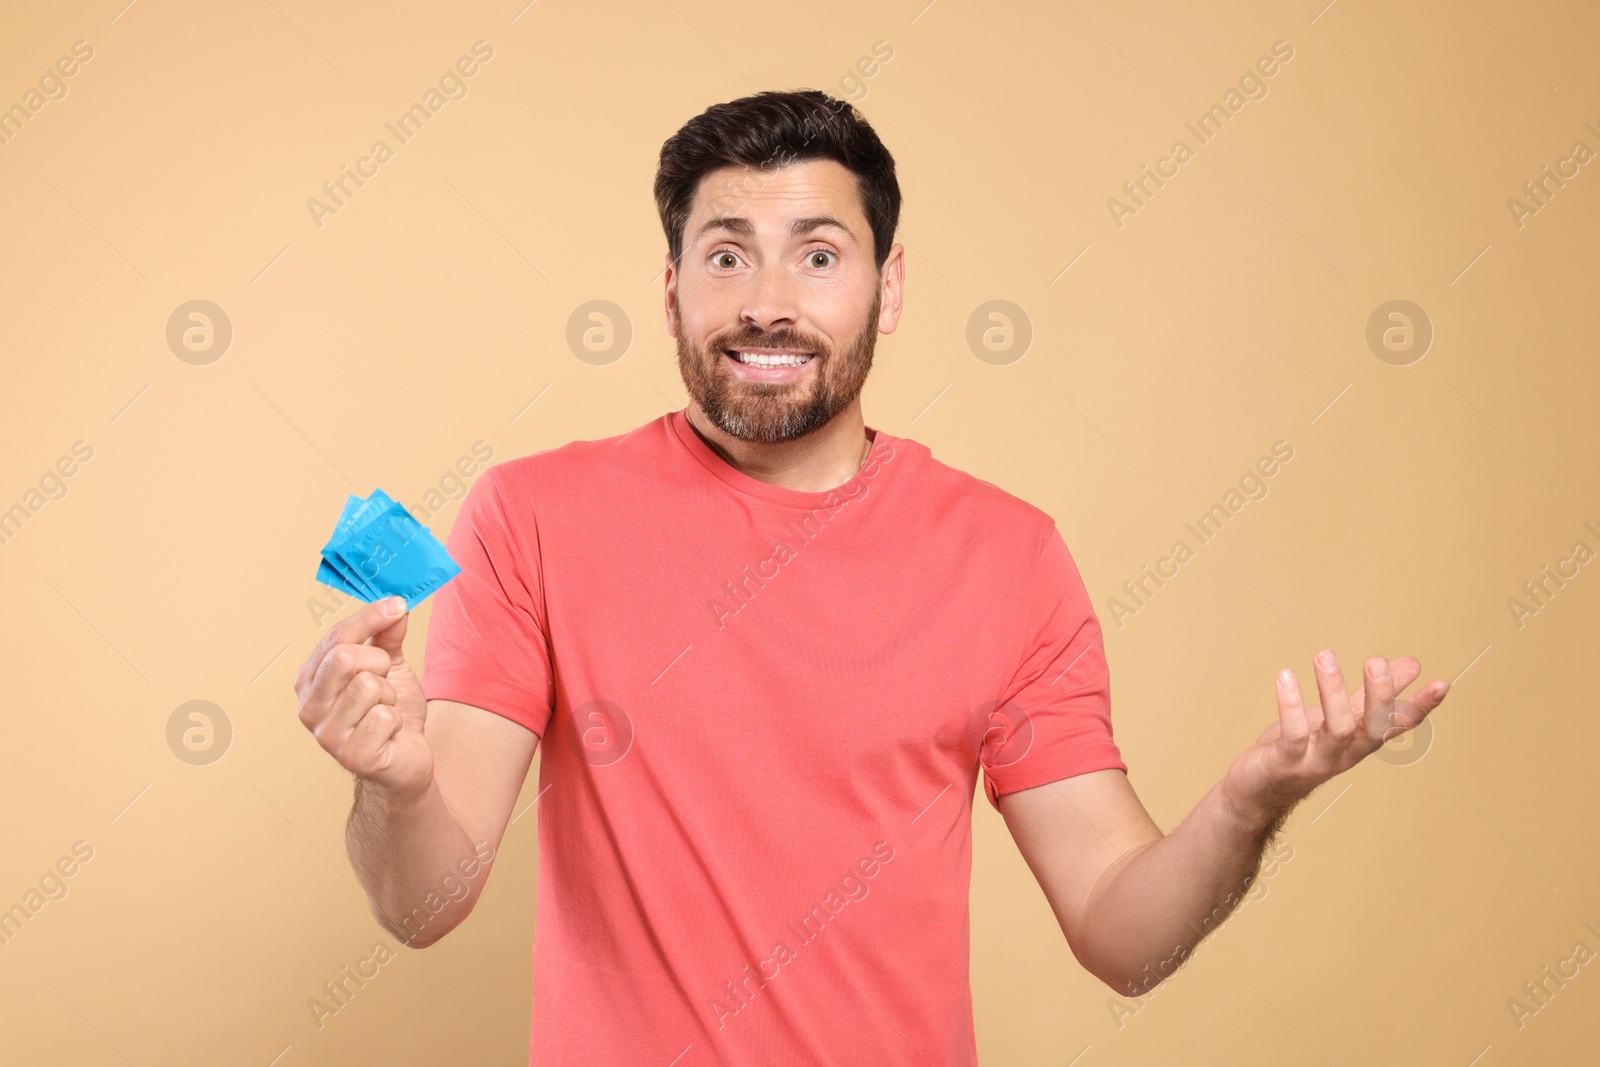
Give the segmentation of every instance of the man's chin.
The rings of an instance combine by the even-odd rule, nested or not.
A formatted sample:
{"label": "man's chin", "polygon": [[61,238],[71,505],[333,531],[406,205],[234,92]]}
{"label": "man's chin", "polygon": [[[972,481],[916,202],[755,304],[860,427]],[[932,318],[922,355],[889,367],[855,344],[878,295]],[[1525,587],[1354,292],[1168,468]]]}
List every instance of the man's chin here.
{"label": "man's chin", "polygon": [[749,405],[736,403],[722,406],[706,413],[713,423],[729,435],[751,444],[776,445],[796,440],[816,431],[823,423],[818,421],[818,414],[807,404],[785,404],[778,408],[767,405]]}

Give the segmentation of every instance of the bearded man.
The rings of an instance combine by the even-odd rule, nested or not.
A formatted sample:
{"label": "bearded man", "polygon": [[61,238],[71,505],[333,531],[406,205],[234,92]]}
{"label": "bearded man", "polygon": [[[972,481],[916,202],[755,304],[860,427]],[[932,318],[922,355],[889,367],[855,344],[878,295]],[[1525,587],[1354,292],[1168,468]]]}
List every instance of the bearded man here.
{"label": "bearded man", "polygon": [[1320,706],[1306,707],[1290,670],[1275,683],[1279,715],[1170,834],[1159,830],[1133,791],[1111,729],[1108,669],[1099,624],[1066,543],[1049,513],[935,459],[926,446],[865,424],[860,397],[879,333],[892,333],[902,314],[906,261],[894,238],[901,202],[892,156],[852,106],[815,91],[767,92],[708,108],[664,143],[654,190],[668,244],[663,304],[689,403],[621,436],[580,442],[495,464],[470,489],[447,543],[462,572],[436,594],[420,680],[404,658],[405,604],[375,602],[336,625],[296,676],[302,722],[357,781],[346,844],[379,923],[413,948],[433,944],[468,915],[482,890],[536,750],[540,755],[530,1064],[976,1064],[968,974],[971,819],[977,784],[1006,821],[1081,965],[1125,997],[1148,993],[1244,898],[1266,845],[1296,802],[1431,712],[1448,686],[1439,680],[1396,703],[1420,670],[1414,657],[1368,659],[1362,687],[1348,694],[1330,649],[1314,661]]}

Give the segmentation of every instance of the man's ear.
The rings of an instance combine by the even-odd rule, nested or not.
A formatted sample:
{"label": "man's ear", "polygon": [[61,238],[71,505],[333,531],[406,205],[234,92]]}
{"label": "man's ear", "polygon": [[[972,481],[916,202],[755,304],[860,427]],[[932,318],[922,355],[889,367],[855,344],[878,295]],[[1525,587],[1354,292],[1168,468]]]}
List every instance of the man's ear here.
{"label": "man's ear", "polygon": [[665,254],[666,266],[664,276],[664,303],[668,335],[677,338],[679,326],[674,313],[674,307],[677,283],[677,276],[672,256],[670,250]]}
{"label": "man's ear", "polygon": [[878,327],[879,331],[886,334],[892,333],[897,325],[903,305],[905,257],[902,244],[896,243],[892,247],[880,276],[881,298]]}

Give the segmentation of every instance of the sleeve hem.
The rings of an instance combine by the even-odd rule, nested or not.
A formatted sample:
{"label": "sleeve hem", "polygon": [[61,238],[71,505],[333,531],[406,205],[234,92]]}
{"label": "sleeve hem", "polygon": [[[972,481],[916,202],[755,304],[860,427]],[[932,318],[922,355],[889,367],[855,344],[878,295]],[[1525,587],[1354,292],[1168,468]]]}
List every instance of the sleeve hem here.
{"label": "sleeve hem", "polygon": [[541,698],[515,688],[484,686],[481,679],[475,682],[446,676],[441,678],[430,677],[424,687],[427,700],[446,700],[482,709],[513,721],[542,739],[549,719],[536,725],[536,717],[530,709],[538,707],[542,702]]}
{"label": "sleeve hem", "polygon": [[1115,769],[1127,772],[1128,768],[1115,747],[1101,747],[1087,752],[1064,771],[1059,767],[1042,768],[1034,773],[1007,777],[1005,783],[997,783],[986,769],[983,775],[985,793],[991,805],[999,811],[998,798],[1006,794],[1040,786],[1100,770]]}

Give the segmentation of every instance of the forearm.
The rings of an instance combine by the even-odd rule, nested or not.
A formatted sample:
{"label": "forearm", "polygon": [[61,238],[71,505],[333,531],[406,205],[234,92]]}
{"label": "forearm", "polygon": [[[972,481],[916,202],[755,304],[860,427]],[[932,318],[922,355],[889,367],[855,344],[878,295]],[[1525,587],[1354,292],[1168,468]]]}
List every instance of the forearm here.
{"label": "forearm", "polygon": [[1160,839],[1129,851],[1109,869],[1088,899],[1083,919],[1084,943],[1076,951],[1084,966],[1121,994],[1142,996],[1176,969],[1199,943],[1241,903],[1259,868],[1263,849],[1287,814],[1246,813],[1225,801],[1221,783],[1211,789],[1177,827]]}
{"label": "forearm", "polygon": [[[419,798],[403,799],[381,787],[357,778],[355,800],[346,828],[346,843],[353,867],[366,892],[373,915],[388,932],[411,947],[427,947],[461,922],[471,910],[486,875],[473,877],[486,859],[445,803],[435,780]],[[446,891],[466,884],[464,895]]]}

